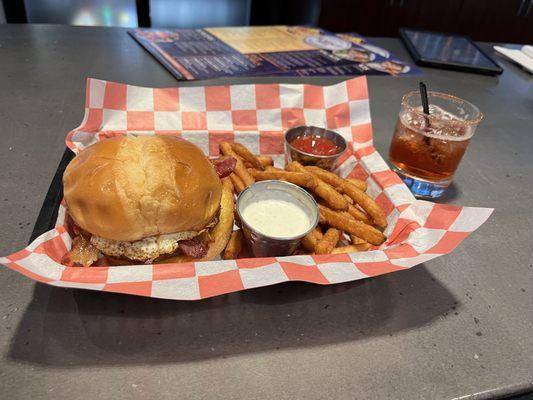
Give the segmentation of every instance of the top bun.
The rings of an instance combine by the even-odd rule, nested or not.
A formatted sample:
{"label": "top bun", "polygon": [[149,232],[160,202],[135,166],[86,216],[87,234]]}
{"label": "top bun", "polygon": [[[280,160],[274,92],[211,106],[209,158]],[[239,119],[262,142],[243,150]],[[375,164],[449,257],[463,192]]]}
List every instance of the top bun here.
{"label": "top bun", "polygon": [[68,165],[63,176],[64,196],[70,214],[78,226],[92,234],[108,239],[120,241],[134,241],[155,235],[202,230],[212,221],[219,209],[222,190],[221,182],[212,165],[200,149],[191,143],[178,137],[168,136],[129,137],[123,136],[103,140],[83,150]]}

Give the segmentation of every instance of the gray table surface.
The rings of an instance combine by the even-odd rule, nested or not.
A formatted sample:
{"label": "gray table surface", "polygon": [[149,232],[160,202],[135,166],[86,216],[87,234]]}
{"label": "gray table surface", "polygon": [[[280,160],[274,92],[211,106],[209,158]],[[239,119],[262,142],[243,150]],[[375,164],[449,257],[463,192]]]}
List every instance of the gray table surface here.
{"label": "gray table surface", "polygon": [[[177,302],[52,287],[36,283],[8,269],[0,267],[0,380],[3,398],[64,399],[99,398],[128,399],[176,399],[242,398],[295,399],[398,398],[409,399],[490,398],[523,391],[533,386],[533,160],[533,77],[501,59],[505,72],[499,78],[425,68],[423,78],[430,89],[452,93],[475,103],[486,114],[459,170],[452,188],[442,201],[464,205],[491,207],[496,209],[491,219],[452,253],[409,270],[352,283],[329,286],[290,283],[243,292],[197,302]],[[226,79],[205,82],[179,83],[121,29],[19,25],[0,25],[0,254],[6,255],[25,246],[64,148],[64,136],[82,120],[86,76],[154,87],[223,83],[272,82],[280,78]],[[386,156],[402,94],[417,87],[419,78],[369,77],[371,110],[377,149]],[[375,39],[407,61],[411,59],[397,39]],[[325,84],[337,82],[340,78],[317,78],[304,81]],[[298,82],[302,79],[282,78],[286,82]]]}

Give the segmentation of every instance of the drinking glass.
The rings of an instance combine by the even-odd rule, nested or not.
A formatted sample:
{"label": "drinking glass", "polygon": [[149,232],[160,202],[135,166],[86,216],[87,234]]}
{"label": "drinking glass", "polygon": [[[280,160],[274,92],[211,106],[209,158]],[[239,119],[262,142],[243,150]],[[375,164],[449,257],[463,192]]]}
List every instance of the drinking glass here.
{"label": "drinking glass", "polygon": [[478,125],[482,118],[482,114],[476,106],[466,101],[452,95],[436,92],[428,92],[429,108],[430,114],[424,114],[420,94],[417,90],[403,95],[401,107],[390,148],[389,158],[393,169],[405,183],[416,197],[423,198],[436,198],[441,196],[452,181],[455,172]]}

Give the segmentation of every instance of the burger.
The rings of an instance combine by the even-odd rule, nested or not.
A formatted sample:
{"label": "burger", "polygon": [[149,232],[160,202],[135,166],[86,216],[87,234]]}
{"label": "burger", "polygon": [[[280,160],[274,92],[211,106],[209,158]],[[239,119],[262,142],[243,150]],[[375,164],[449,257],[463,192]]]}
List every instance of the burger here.
{"label": "burger", "polygon": [[226,156],[211,162],[195,144],[174,136],[145,136],[137,137],[121,136],[97,142],[80,152],[68,165],[63,176],[64,197],[73,237],[72,248],[62,261],[67,265],[91,266],[104,256],[112,264],[152,263],[157,262],[178,262],[192,260],[210,260],[219,255],[229,239],[233,225],[233,193],[221,183],[221,178],[231,173],[235,165],[235,159]]}

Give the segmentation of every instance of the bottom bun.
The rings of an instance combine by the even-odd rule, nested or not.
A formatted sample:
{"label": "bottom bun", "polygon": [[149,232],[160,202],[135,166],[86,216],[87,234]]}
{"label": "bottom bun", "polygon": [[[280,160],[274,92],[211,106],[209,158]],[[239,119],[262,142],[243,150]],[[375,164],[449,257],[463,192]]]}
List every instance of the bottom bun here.
{"label": "bottom bun", "polygon": [[[226,246],[232,233],[234,221],[234,199],[232,191],[225,186],[223,186],[221,199],[220,210],[218,217],[218,222],[210,231],[211,242],[206,256],[200,259],[196,259],[183,254],[171,256],[167,258],[161,258],[154,262],[154,264],[179,263],[195,261],[209,261],[214,259],[222,253]],[[143,263],[125,258],[121,258],[106,256],[109,264],[113,266],[128,265],[143,265]]]}
{"label": "bottom bun", "polygon": [[119,266],[140,265],[146,265],[140,261],[136,260],[126,259],[128,258],[121,258],[103,255],[105,260],[109,266]]}

